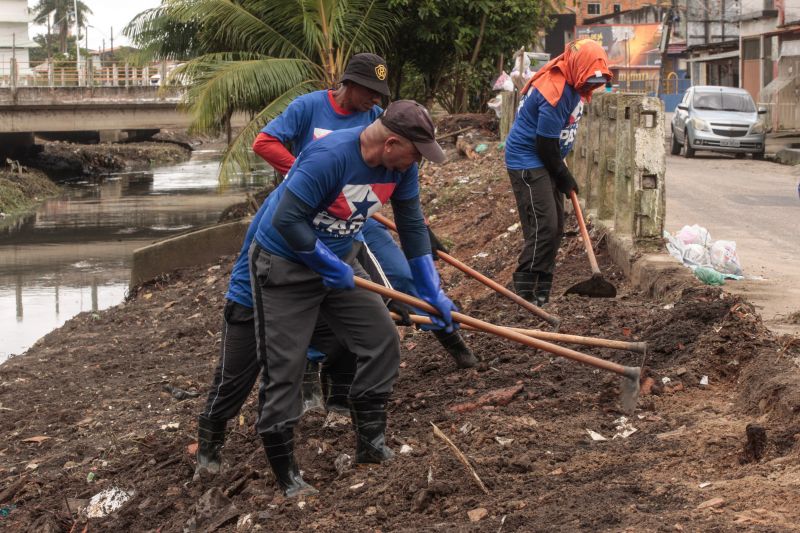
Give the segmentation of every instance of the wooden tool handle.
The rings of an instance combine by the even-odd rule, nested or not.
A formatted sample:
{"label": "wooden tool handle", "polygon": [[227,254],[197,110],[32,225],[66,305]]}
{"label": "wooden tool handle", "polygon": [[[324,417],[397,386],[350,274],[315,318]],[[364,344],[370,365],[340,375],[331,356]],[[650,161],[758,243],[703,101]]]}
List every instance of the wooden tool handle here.
{"label": "wooden tool handle", "polygon": [[[547,322],[556,329],[560,326],[560,319],[521,297],[500,284],[478,272],[457,259],[446,253],[441,251],[437,251],[438,256],[443,260],[473,278],[499,293],[507,297],[519,305]],[[372,218],[393,231],[397,231],[396,225],[389,219],[379,214],[373,214]]]}
{"label": "wooden tool handle", "polygon": [[589,235],[587,230],[578,198],[574,190],[570,191],[570,195],[575,213],[583,240],[586,251],[589,257],[592,273],[596,275],[600,275],[600,270],[595,256]]}
{"label": "wooden tool handle", "polygon": [[[614,349],[643,353],[646,351],[647,344],[644,342],[632,342],[565,334],[548,332],[536,330],[502,326],[506,329],[520,333],[527,336],[543,340]],[[414,324],[432,324],[431,317],[413,314],[409,317]],[[395,321],[399,321],[402,317],[395,313],[391,313],[392,317]],[[465,324],[462,327],[467,330],[471,330],[476,331],[476,329]]]}
{"label": "wooden tool handle", "polygon": [[[469,316],[458,312],[452,312],[452,317],[455,321],[472,327],[478,330],[493,334],[522,344],[580,362],[590,366],[613,372],[629,378],[630,371],[622,365],[601,359],[538,339],[533,338],[522,334]],[[438,312],[433,306],[422,300],[414,297],[388,288],[356,276],[354,280],[356,286],[379,294],[388,298],[394,299],[438,316]]]}

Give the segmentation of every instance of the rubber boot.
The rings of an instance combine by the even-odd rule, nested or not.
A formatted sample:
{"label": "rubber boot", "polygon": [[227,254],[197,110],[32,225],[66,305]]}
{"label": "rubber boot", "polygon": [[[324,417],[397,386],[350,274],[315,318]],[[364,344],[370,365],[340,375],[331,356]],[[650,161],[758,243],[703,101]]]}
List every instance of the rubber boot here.
{"label": "rubber boot", "polygon": [[352,375],[337,373],[328,373],[323,370],[320,374],[322,386],[322,392],[326,411],[334,411],[339,413],[346,414],[350,411],[349,401],[348,396],[352,379]]}
{"label": "rubber boot", "polygon": [[302,401],[303,413],[312,410],[324,410],[323,398],[323,394],[320,383],[319,368],[319,363],[307,360],[302,385]]}
{"label": "rubber boot", "polygon": [[387,414],[385,401],[365,400],[351,400],[351,417],[357,438],[355,463],[360,464],[377,464],[391,459],[395,456],[391,449],[386,446],[385,439],[385,434]]}
{"label": "rubber boot", "polygon": [[210,474],[215,475],[219,473],[221,468],[221,458],[220,451],[224,445],[226,422],[225,420],[219,421],[212,420],[202,415],[198,416],[198,445],[196,455],[196,466],[194,478],[196,480],[200,478],[201,473],[206,472]]}
{"label": "rubber boot", "polygon": [[538,280],[535,291],[536,302],[533,302],[540,307],[548,303],[552,285],[553,274],[539,273],[538,276]]}
{"label": "rubber boot", "polygon": [[282,431],[265,433],[261,435],[263,444],[267,458],[280,488],[286,497],[305,496],[313,495],[319,493],[316,489],[304,481],[294,458],[293,450],[294,446],[293,429],[286,429]]}
{"label": "rubber boot", "polygon": [[453,357],[456,363],[459,368],[470,368],[475,366],[478,362],[472,351],[468,347],[458,331],[448,333],[443,330],[433,330],[434,335],[447,352]]}
{"label": "rubber boot", "polygon": [[535,293],[538,277],[538,273],[528,272],[513,272],[513,280],[514,292],[525,300],[535,304],[537,303]]}

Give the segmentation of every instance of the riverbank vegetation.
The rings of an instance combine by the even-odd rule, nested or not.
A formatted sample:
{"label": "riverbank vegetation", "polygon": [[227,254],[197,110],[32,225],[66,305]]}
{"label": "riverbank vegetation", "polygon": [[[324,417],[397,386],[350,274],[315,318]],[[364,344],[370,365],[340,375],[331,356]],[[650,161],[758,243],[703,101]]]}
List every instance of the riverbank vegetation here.
{"label": "riverbank vegetation", "polygon": [[54,183],[40,170],[26,168],[15,162],[11,166],[0,170],[0,216],[5,217],[30,210],[42,200],[59,194],[60,188]]}

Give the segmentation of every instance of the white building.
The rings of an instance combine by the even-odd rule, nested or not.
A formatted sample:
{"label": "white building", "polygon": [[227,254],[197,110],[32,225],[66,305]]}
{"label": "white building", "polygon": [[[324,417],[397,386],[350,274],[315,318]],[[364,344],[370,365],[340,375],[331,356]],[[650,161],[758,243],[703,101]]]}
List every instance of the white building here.
{"label": "white building", "polygon": [[28,49],[39,46],[29,38],[28,29],[31,18],[29,13],[27,0],[0,0],[0,79],[2,84],[7,84],[7,78],[11,72],[11,58],[15,57],[18,67],[18,75],[30,74],[29,55]]}

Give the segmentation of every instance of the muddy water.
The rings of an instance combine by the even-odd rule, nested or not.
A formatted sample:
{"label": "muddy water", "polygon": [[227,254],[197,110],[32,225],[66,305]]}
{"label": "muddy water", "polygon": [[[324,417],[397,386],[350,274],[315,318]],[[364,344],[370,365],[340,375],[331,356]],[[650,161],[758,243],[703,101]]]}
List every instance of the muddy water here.
{"label": "muddy water", "polygon": [[101,310],[119,303],[124,299],[129,279],[132,251],[155,240],[200,226],[216,222],[221,212],[230,204],[242,201],[244,191],[257,189],[264,184],[266,172],[221,188],[217,180],[219,151],[199,150],[194,152],[190,161],[174,166],[158,168],[151,172],[114,175],[101,180],[73,182],[66,185],[63,196],[44,203],[36,212],[0,226],[0,362],[22,353],[38,339],[80,312]]}

